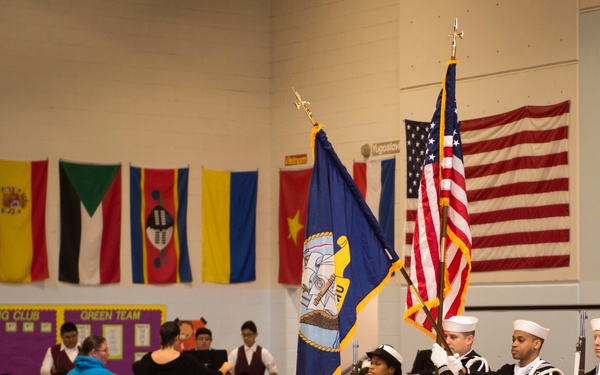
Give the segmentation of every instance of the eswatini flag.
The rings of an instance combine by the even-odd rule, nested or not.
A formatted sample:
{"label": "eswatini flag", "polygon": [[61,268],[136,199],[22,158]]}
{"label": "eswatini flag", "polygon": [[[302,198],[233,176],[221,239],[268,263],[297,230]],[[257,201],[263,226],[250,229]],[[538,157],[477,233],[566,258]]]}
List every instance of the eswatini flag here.
{"label": "eswatini flag", "polygon": [[353,171],[353,178],[358,188],[380,225],[386,239],[390,245],[394,246],[394,216],[395,193],[395,157],[389,159],[375,160],[363,162],[354,162]]}
{"label": "eswatini flag", "polygon": [[120,282],[121,190],[121,164],[106,165],[78,163],[59,161],[61,222],[59,273],[59,280],[71,283],[93,285]]}
{"label": "eswatini flag", "polygon": [[130,167],[130,183],[132,274],[134,283],[160,284],[167,283],[192,282],[192,277],[187,242],[187,207],[189,168],[173,169],[154,169]]}
{"label": "eswatini flag", "polygon": [[2,194],[2,206],[0,212],[0,282],[24,283],[49,278],[45,229],[45,220],[48,161],[12,161],[0,160],[0,187]]}

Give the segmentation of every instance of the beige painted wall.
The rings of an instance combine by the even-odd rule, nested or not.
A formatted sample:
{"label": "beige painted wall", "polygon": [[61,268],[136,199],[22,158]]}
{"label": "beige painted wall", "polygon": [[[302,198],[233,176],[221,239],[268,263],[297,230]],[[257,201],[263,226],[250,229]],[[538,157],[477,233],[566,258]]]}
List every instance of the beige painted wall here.
{"label": "beige painted wall", "polygon": [[[593,267],[599,256],[589,253],[595,242],[595,206],[588,204],[598,188],[594,178],[579,171],[596,156],[591,128],[596,117],[587,118],[578,110],[590,93],[580,93],[579,6],[592,18],[599,1],[532,0],[528,2],[355,0],[247,0],[163,2],[159,0],[73,1],[13,0],[0,3],[0,130],[0,158],[29,160],[49,157],[50,169],[47,231],[51,279],[30,285],[0,285],[0,303],[20,304],[35,303],[167,304],[167,318],[205,316],[216,335],[215,346],[230,349],[240,344],[239,327],[245,319],[255,319],[261,333],[258,341],[274,353],[282,374],[294,374],[299,290],[277,285],[277,233],[278,171],[285,155],[310,153],[310,122],[293,105],[292,85],[309,101],[315,118],[323,124],[341,160],[347,166],[359,158],[362,144],[403,138],[402,118],[429,120],[451,45],[447,37],[456,16],[466,37],[458,42],[457,98],[462,119],[503,112],[527,104],[549,104],[571,99],[571,171],[573,266],[564,269],[475,275],[466,302],[470,305],[594,303],[600,281]],[[85,162],[123,162],[123,197],[128,197],[128,165],[160,168],[190,166],[189,241],[194,279],[192,284],[157,287],[131,285],[127,199],[123,199],[122,283],[110,287],[76,287],[57,282],[59,226],[57,161],[61,158]],[[257,282],[242,285],[222,286],[200,282],[201,242],[201,168],[259,171],[257,250]],[[405,283],[397,277],[360,319],[358,335],[362,352],[381,342],[389,343],[399,348],[410,368],[415,351],[430,344],[422,335],[402,321]],[[572,347],[558,341],[546,343],[545,350],[568,371],[568,358],[554,358],[556,353],[572,353]],[[396,212],[402,212],[404,154],[399,153]],[[490,346],[506,335],[506,327],[493,325],[488,318],[481,329],[493,336]],[[396,243],[401,243],[402,215],[396,214]],[[497,363],[511,362],[506,350],[498,350]]]}
{"label": "beige painted wall", "polygon": [[555,0],[551,1],[505,2],[484,2],[466,1],[452,2],[436,1],[432,11],[432,2],[402,2],[400,9],[400,42],[402,47],[400,55],[400,88],[399,109],[401,118],[429,121],[445,69],[445,64],[451,57],[451,39],[446,36],[451,33],[454,16],[459,20],[459,30],[465,31],[464,38],[457,41],[457,57],[458,61],[456,94],[460,119],[478,118],[501,113],[527,105],[555,104],[567,100],[571,101],[571,124],[569,136],[569,147],[571,219],[571,242],[573,253],[570,267],[540,271],[527,271],[475,273],[472,278],[473,282],[577,280],[579,269],[578,249],[579,243],[578,196],[575,183],[578,179],[579,163],[577,148],[579,136],[578,45],[577,41],[579,13],[576,2]]}

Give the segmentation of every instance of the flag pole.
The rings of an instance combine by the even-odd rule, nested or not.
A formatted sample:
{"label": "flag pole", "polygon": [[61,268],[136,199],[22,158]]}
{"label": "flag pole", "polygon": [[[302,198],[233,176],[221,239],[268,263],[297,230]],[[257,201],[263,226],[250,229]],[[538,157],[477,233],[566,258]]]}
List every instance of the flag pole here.
{"label": "flag pole", "polygon": [[[438,325],[432,315],[428,307],[427,307],[411,279],[403,266],[399,270],[401,274],[407,282],[408,287],[417,299],[419,304],[425,313],[428,320],[431,323],[435,330],[437,335],[441,337],[441,325],[442,324]],[[310,104],[310,102],[303,100],[298,92],[292,87],[293,92],[298,100],[295,104],[296,108],[299,109],[302,107],[305,113],[312,124],[314,128],[319,125],[314,119],[312,113],[308,107]],[[443,339],[440,346],[443,346],[447,353],[452,354],[452,351],[447,343]],[[461,369],[460,375],[463,374]]]}
{"label": "flag pole", "polygon": [[[447,216],[448,206],[443,204],[442,206],[440,234],[439,264],[439,269],[438,276],[439,280],[437,293],[439,302],[438,308],[437,323],[438,326],[442,326],[443,320],[444,291],[445,287],[445,262],[446,250],[445,252],[446,244],[446,234]],[[440,330],[436,330],[436,341],[438,344],[445,341]]]}
{"label": "flag pole", "polygon": [[[442,326],[444,316],[443,309],[443,300],[445,285],[445,271],[446,245],[447,223],[447,219],[449,202],[445,198],[440,198],[441,212],[440,240],[439,257],[439,271],[438,298],[439,302],[437,319],[438,326]],[[444,136],[445,100],[442,99],[440,115],[440,149],[439,153],[440,157],[440,182],[442,178],[441,175],[444,144],[441,140],[442,140]],[[462,31],[458,32],[458,21],[456,17],[453,28],[453,33],[447,36],[452,37],[452,48],[451,61],[456,60],[456,36],[463,38],[464,32]],[[440,343],[445,341],[439,330],[436,330],[436,342]],[[443,86],[443,90],[445,90],[445,80],[444,78]]]}

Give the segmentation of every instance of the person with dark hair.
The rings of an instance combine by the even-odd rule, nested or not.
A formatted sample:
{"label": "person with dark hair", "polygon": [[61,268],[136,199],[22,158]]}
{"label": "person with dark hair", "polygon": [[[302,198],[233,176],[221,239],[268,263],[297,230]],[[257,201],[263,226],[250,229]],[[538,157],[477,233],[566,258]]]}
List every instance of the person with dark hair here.
{"label": "person with dark hair", "polygon": [[48,348],[40,369],[40,374],[43,375],[65,374],[73,368],[74,366],[73,362],[79,353],[78,340],[78,333],[77,326],[71,322],[66,322],[60,326],[60,335],[63,342]]}
{"label": "person with dark hair", "polygon": [[74,362],[75,367],[70,372],[69,370],[68,375],[114,375],[113,373],[106,369],[105,365],[109,355],[109,351],[105,337],[92,335],[86,338],[82,344],[81,354],[77,356]]}
{"label": "person with dark hair", "polygon": [[[519,362],[512,364],[506,364],[496,371],[484,372],[474,371],[468,372],[473,375],[563,375],[562,371],[540,358],[540,353],[543,345],[549,333],[549,329],[541,326],[534,322],[526,320],[514,320],[513,325],[514,331],[512,337],[511,353],[513,358]],[[433,345],[431,359],[437,368],[440,375],[448,375],[452,374],[457,375],[461,370],[466,374],[467,372],[456,354],[450,357],[437,343]]]}
{"label": "person with dark hair", "polygon": [[227,374],[233,367],[232,363],[225,362],[218,371],[206,367],[191,356],[183,354],[176,349],[179,343],[180,326],[173,322],[166,322],[161,325],[160,331],[161,343],[160,349],[150,352],[143,356],[141,360],[134,363],[132,368],[135,375],[222,375]]}
{"label": "person with dark hair", "polygon": [[365,359],[362,361],[361,362],[359,368],[361,369],[358,371],[358,375],[366,375],[368,372],[371,365],[371,360],[369,359]]}
{"label": "person with dark hair", "polygon": [[371,361],[368,372],[369,374],[378,375],[402,375],[402,364],[403,360],[401,355],[390,345],[380,345],[377,349],[366,353]]}
{"label": "person with dark hair", "polygon": [[211,330],[205,327],[201,327],[203,328],[198,328],[195,333],[196,346],[196,350],[210,350],[211,348],[212,338],[212,334]]}
{"label": "person with dark hair", "polygon": [[257,328],[253,321],[245,321],[241,328],[244,345],[232,350],[229,355],[229,362],[235,365],[235,374],[242,375],[242,374],[253,375],[263,375],[266,369],[270,375],[277,375],[277,366],[271,353],[266,349],[256,344],[255,340],[258,335]]}

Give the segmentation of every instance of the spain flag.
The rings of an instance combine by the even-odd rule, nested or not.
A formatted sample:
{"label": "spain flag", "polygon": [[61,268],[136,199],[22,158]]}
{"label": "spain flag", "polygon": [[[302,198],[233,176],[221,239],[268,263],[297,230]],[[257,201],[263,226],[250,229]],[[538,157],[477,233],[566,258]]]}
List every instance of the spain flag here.
{"label": "spain flag", "polygon": [[0,213],[0,282],[22,283],[45,279],[49,278],[45,229],[45,219],[48,161],[8,161],[0,160],[0,187],[2,191],[2,207]]}

